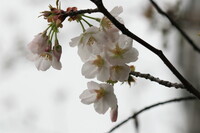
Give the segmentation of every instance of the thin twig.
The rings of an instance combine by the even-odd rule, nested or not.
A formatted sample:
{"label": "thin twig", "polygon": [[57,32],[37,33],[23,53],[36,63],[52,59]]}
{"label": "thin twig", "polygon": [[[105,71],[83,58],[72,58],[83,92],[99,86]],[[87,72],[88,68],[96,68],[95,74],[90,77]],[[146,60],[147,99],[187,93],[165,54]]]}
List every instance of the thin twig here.
{"label": "thin twig", "polygon": [[177,70],[166,57],[161,50],[158,49],[154,47],[148,43],[131,32],[122,24],[113,17],[107,10],[104,6],[102,2],[102,0],[91,0],[98,8],[100,12],[102,12],[117,28],[124,34],[130,37],[148,49],[155,54],[160,57],[160,58],[165,64],[172,72],[183,84],[188,92],[192,93],[194,95],[200,99],[200,93],[197,89],[193,87],[193,85],[188,82]]}
{"label": "thin twig", "polygon": [[189,96],[191,97],[186,97],[173,99],[166,101],[157,103],[146,107],[135,113],[131,116],[126,119],[117,125],[115,126],[109,131],[107,132],[109,133],[113,132],[113,131],[121,126],[127,122],[132,119],[135,119],[139,115],[144,112],[149,110],[155,107],[157,107],[161,105],[164,105],[169,103],[178,102],[189,100],[194,100],[198,99],[194,97]]}
{"label": "thin twig", "polygon": [[153,76],[149,74],[144,74],[139,72],[133,71],[134,72],[130,72],[130,74],[135,76],[138,77],[148,79],[152,81],[156,82],[167,87],[184,88],[185,88],[183,84],[173,83],[172,83],[168,81],[162,80]]}
{"label": "thin twig", "polygon": [[150,1],[155,8],[159,13],[167,18],[171,23],[181,34],[188,42],[193,48],[193,49],[199,53],[200,53],[200,49],[197,44],[195,44],[193,40],[184,32],[172,18],[159,7],[157,3],[152,0],[150,0]]}

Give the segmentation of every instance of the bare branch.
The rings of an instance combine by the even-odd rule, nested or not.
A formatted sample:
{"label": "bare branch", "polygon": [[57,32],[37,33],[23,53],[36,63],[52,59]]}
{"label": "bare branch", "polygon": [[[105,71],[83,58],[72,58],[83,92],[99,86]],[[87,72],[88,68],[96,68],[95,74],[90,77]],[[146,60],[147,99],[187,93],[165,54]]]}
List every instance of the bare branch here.
{"label": "bare branch", "polygon": [[188,42],[193,48],[193,49],[199,53],[200,53],[200,49],[197,44],[195,44],[193,40],[184,32],[172,18],[159,7],[156,3],[157,2],[155,2],[152,0],[150,0],[150,1],[155,8],[159,13],[167,18],[171,23],[180,33]]}
{"label": "bare branch", "polygon": [[100,11],[96,8],[94,9],[87,9],[75,11],[69,12],[63,12],[65,13],[61,15],[63,15],[64,18],[65,16],[65,18],[69,16],[73,16],[86,13],[90,13],[89,14],[98,12]]}
{"label": "bare branch", "polygon": [[156,82],[167,87],[183,88],[185,88],[183,84],[174,83],[168,82],[170,81],[165,81],[158,78],[154,77],[153,76],[149,74],[145,74],[138,72],[134,72],[136,71],[130,73],[130,74],[135,76],[138,77],[148,79],[152,81]]}
{"label": "bare branch", "polygon": [[157,107],[161,105],[163,105],[171,103],[184,101],[193,100],[197,100],[197,98],[193,97],[189,96],[191,97],[186,97],[173,99],[166,101],[157,103],[146,107],[135,113],[131,116],[126,119],[117,125],[115,126],[109,131],[107,132],[109,133],[113,132],[113,131],[121,126],[127,122],[132,119],[136,119],[136,117],[142,113],[151,109]]}
{"label": "bare branch", "polygon": [[172,72],[183,84],[188,92],[192,93],[194,95],[200,99],[200,93],[197,89],[193,87],[193,85],[188,82],[177,70],[165,56],[161,50],[157,49],[148,43],[131,32],[122,24],[113,17],[107,10],[104,6],[102,2],[102,0],[91,0],[98,8],[100,12],[102,12],[117,28],[124,34],[130,37],[148,49],[158,56],[160,57],[160,58],[165,64]]}

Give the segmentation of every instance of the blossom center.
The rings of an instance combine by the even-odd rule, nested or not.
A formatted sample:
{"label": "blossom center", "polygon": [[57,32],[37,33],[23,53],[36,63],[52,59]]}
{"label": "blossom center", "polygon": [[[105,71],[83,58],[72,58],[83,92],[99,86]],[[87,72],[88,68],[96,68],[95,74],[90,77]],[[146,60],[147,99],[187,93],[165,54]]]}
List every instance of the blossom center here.
{"label": "blossom center", "polygon": [[117,73],[118,73],[124,68],[121,66],[112,66],[111,69],[115,71]]}
{"label": "blossom center", "polygon": [[112,23],[107,17],[103,17],[102,22],[102,26],[108,29],[111,29],[113,24]]}
{"label": "blossom center", "polygon": [[114,58],[115,57],[123,58],[123,54],[128,50],[120,48],[118,44],[117,44],[115,48],[115,49],[109,51],[114,54]]}
{"label": "blossom center", "polygon": [[41,56],[39,57],[42,57],[46,60],[48,60],[52,61],[52,55],[48,53],[43,53],[39,55]]}
{"label": "blossom center", "polygon": [[89,46],[93,45],[95,41],[94,37],[91,36],[88,41],[87,43]]}
{"label": "blossom center", "polygon": [[97,94],[96,98],[99,99],[105,96],[106,90],[105,92],[104,88],[100,88],[99,90],[95,90],[95,91]]}
{"label": "blossom center", "polygon": [[102,57],[99,55],[97,55],[97,59],[93,61],[93,63],[92,64],[98,67],[102,67],[104,65],[104,61]]}

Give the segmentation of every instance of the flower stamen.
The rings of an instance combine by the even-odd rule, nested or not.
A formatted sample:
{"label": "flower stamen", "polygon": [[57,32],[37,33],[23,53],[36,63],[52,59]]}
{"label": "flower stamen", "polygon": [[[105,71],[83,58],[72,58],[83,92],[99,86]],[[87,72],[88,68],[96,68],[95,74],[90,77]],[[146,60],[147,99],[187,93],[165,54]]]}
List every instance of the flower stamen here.
{"label": "flower stamen", "polygon": [[123,58],[123,54],[128,50],[120,48],[118,44],[117,44],[115,48],[116,49],[110,50],[109,51],[114,54],[114,57],[121,58]]}
{"label": "flower stamen", "polygon": [[106,90],[105,92],[104,88],[100,88],[99,90],[95,90],[95,91],[97,94],[96,98],[97,96],[97,99],[99,99],[105,96]]}
{"label": "flower stamen", "polygon": [[104,59],[99,55],[97,55],[97,59],[93,61],[93,63],[92,64],[98,67],[102,67],[104,64]]}
{"label": "flower stamen", "polygon": [[46,60],[48,60],[52,61],[52,55],[48,53],[43,53],[39,55],[41,56],[39,57],[42,57]]}

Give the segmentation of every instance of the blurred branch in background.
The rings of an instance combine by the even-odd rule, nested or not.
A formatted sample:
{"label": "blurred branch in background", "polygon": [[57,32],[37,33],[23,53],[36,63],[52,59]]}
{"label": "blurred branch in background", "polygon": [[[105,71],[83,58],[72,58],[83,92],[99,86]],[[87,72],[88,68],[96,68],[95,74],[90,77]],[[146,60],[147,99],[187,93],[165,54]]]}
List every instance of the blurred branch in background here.
{"label": "blurred branch in background", "polygon": [[193,100],[197,100],[197,98],[193,97],[189,96],[191,97],[186,97],[173,99],[162,102],[157,103],[146,107],[135,113],[131,116],[126,119],[117,125],[115,126],[109,131],[107,132],[109,133],[113,132],[115,130],[126,123],[130,120],[132,119],[136,119],[138,116],[139,115],[144,112],[159,106],[161,105],[165,105],[171,103],[185,101]]}
{"label": "blurred branch in background", "polygon": [[187,32],[184,32],[172,18],[159,7],[157,3],[152,0],[150,0],[150,1],[155,8],[159,13],[167,18],[171,23],[180,33],[188,42],[193,48],[193,49],[199,53],[200,53],[200,49],[196,43],[195,45],[195,42],[185,33]]}
{"label": "blurred branch in background", "polygon": [[[199,49],[200,45],[198,42],[200,42],[200,37],[198,36],[200,24],[199,11],[200,13],[200,1],[198,0],[179,0],[174,7],[168,7],[168,8],[165,13],[154,1],[154,6],[158,11],[159,12],[166,17],[162,18],[167,18],[171,23],[177,30],[181,29],[180,33],[183,31],[189,35],[189,39],[193,41],[197,42],[196,47]],[[191,44],[191,41],[188,41],[186,37],[182,34],[180,34],[175,31],[176,41],[172,42],[169,43],[170,46],[175,45],[176,50],[175,51],[176,56],[174,57],[178,56],[175,59],[182,71],[182,72],[187,79],[194,85],[199,89],[200,85],[200,56],[198,50],[193,49],[189,46],[193,44]],[[191,133],[199,133],[200,131],[199,123],[200,117],[200,109],[199,102],[195,102],[191,103],[184,103],[184,111],[186,118],[187,116],[185,123],[186,127],[186,131],[184,132]],[[156,25],[160,24],[158,21],[162,19],[158,16],[155,16],[154,11],[153,13],[152,6],[148,9],[152,12],[148,15],[146,10],[145,15],[148,19],[149,17],[150,22],[153,21],[154,27],[158,29]],[[170,40],[169,33],[174,33],[170,27],[165,25],[166,24],[161,24],[161,30],[166,29],[168,34],[167,35],[163,33],[163,40]],[[182,96],[188,95],[183,92]],[[181,26],[178,28],[174,25]],[[150,1],[153,2],[152,0]],[[161,33],[163,32],[162,30]]]}

